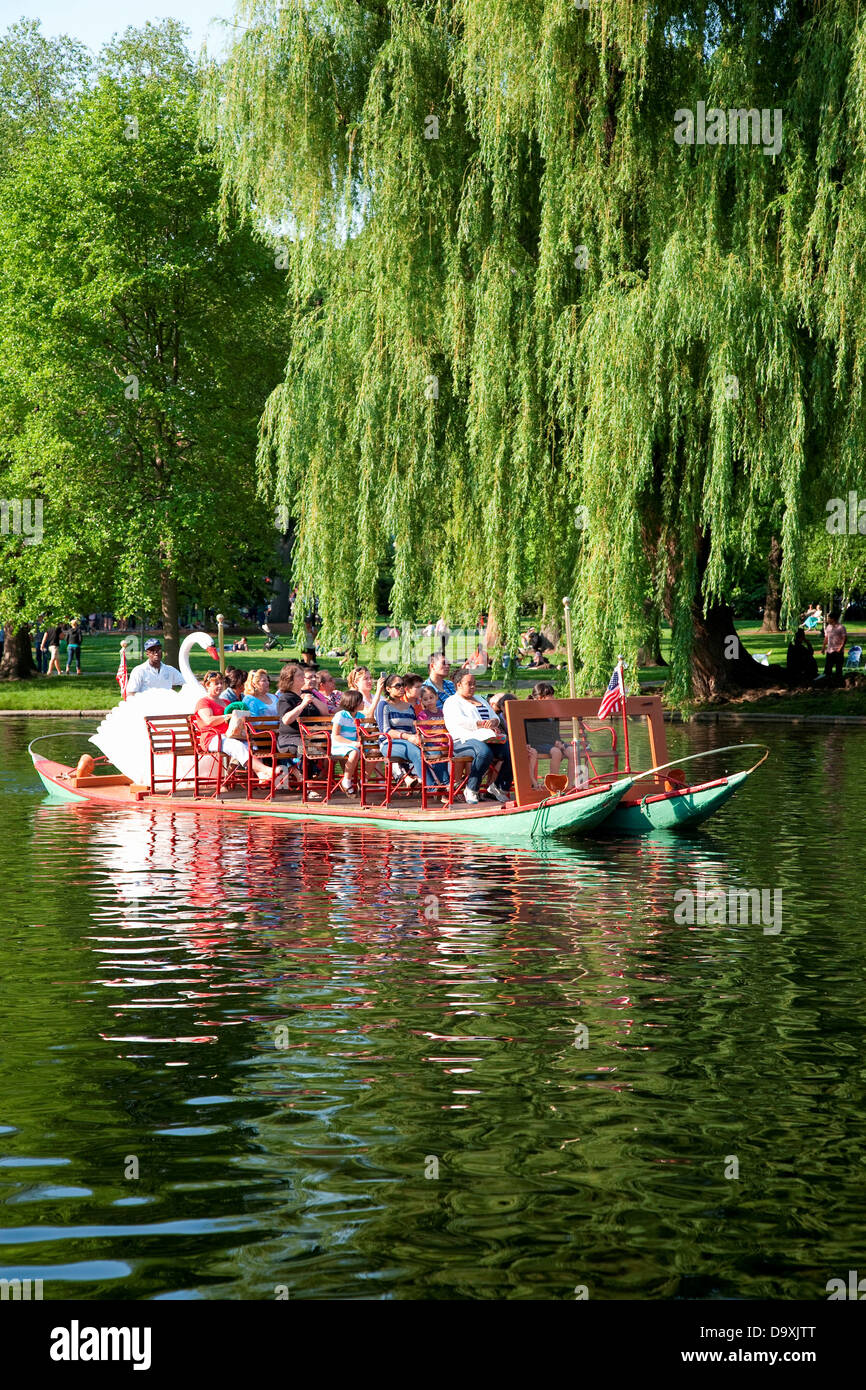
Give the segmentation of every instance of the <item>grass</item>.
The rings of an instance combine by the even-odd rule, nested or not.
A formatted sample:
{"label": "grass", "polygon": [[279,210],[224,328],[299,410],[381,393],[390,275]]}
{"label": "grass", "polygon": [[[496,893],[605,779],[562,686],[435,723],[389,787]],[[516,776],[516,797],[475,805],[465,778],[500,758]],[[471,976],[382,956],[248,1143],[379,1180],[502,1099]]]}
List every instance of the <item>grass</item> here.
{"label": "grass", "polygon": [[[114,676],[119,662],[120,634],[85,635],[82,652],[84,669],[82,676],[37,677],[24,681],[0,683],[0,710],[105,710],[116,703],[120,692]],[[794,713],[866,713],[866,690],[832,688],[801,694],[750,695],[748,700],[730,702],[732,708],[769,710],[780,709]],[[283,650],[264,653],[264,634],[246,635],[251,648],[248,653],[227,653],[227,660],[247,670],[262,667],[271,675],[273,687],[281,665],[299,655],[296,646],[285,637]],[[780,683],[783,679],[788,639],[785,634],[764,635],[754,623],[737,623],[737,633],[751,654],[768,653],[770,666],[780,667]],[[534,671],[523,667],[504,681],[481,680],[479,691],[498,686],[513,689],[525,688],[537,679],[548,679],[566,689],[565,671]],[[664,682],[668,673],[666,667],[651,667],[640,670],[641,685]],[[377,674],[384,663],[372,644],[361,648],[361,660]],[[194,648],[191,663],[194,670],[201,673],[213,665],[203,650]],[[320,654],[318,662],[341,678],[340,659]],[[849,627],[849,642],[866,646],[866,627]],[[663,632],[662,654],[669,659],[669,632]],[[810,636],[820,663],[820,634]],[[554,664],[565,661],[561,652],[547,654]],[[65,667],[65,652],[60,655],[61,668]]]}

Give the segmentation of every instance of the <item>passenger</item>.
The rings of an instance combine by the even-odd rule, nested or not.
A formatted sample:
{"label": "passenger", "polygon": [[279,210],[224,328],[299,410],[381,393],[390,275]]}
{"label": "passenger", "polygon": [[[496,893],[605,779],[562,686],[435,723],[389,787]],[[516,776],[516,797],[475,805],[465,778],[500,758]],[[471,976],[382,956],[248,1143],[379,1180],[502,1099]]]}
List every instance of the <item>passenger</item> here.
{"label": "passenger", "polygon": [[437,692],[432,686],[422,682],[419,692],[419,704],[416,716],[417,723],[424,724],[442,717],[438,703]]}
{"label": "passenger", "polygon": [[[385,698],[379,704],[376,711],[376,718],[381,733],[380,748],[383,753],[387,753],[388,745],[385,735],[391,735],[391,758],[409,762],[412,768],[412,774],[405,777],[404,786],[408,789],[421,785],[422,769],[421,741],[416,731],[415,712],[404,698],[404,681],[400,675],[391,675],[385,681]],[[430,769],[427,784],[431,789],[442,784],[441,774],[442,764]]]}
{"label": "passenger", "polygon": [[[242,766],[246,766],[250,759],[250,751],[246,742],[239,738],[226,736],[229,724],[224,704],[220,697],[225,681],[220,671],[210,671],[201,680],[207,694],[195,705],[194,720],[199,732],[199,745],[203,752],[224,752]],[[254,756],[251,764],[261,786],[269,785],[271,780],[271,768]]]}
{"label": "passenger", "polygon": [[507,721],[504,707],[506,702],[518,699],[516,695],[510,692],[494,692],[488,696],[488,703],[499,718],[503,732],[507,735]]}
{"label": "passenger", "polygon": [[455,693],[445,700],[442,712],[447,729],[453,741],[455,756],[467,755],[473,759],[464,795],[465,800],[470,803],[478,802],[482,778],[494,762],[501,757],[501,765],[494,781],[489,788],[490,793],[501,802],[507,801],[512,775],[509,746],[501,730],[499,718],[486,702],[475,695],[476,680],[472,671],[461,671],[458,676]]}
{"label": "passenger", "polygon": [[[533,787],[538,788],[537,774],[539,758],[543,756],[549,757],[549,772],[557,775],[564,755],[567,760],[569,783],[572,787],[576,785],[575,766],[575,751],[573,745],[566,745],[560,737],[559,722],[556,718],[526,720],[524,728],[527,742],[528,764]],[[555,698],[554,686],[550,683],[542,681],[533,686],[530,696],[530,700],[546,700]]]}
{"label": "passenger", "polygon": [[337,687],[336,677],[329,671],[322,669],[318,672],[317,683],[319,696],[323,699],[329,713],[333,714],[342,708],[342,693]]}
{"label": "passenger", "polygon": [[276,699],[270,692],[270,678],[268,673],[263,667],[250,672],[245,683],[242,702],[245,709],[249,711],[254,717],[275,716],[277,712],[276,705]]}
{"label": "passenger", "polygon": [[413,673],[403,675],[404,689],[404,695],[406,700],[414,710],[417,719],[421,709],[420,698],[420,691],[423,684],[423,677]]}
{"label": "passenger", "polygon": [[350,690],[355,689],[360,691],[363,698],[362,709],[364,718],[369,719],[374,718],[376,709],[383,696],[385,681],[385,673],[381,673],[374,691],[372,674],[367,666],[362,666],[352,669],[347,679],[347,685]]}
{"label": "passenger", "polygon": [[[281,669],[278,682],[277,713],[280,722],[277,737],[277,748],[280,753],[293,753],[299,762],[301,752],[300,736],[297,726],[298,720],[321,713],[312,692],[304,690],[305,673],[302,664],[288,661]],[[312,790],[306,794],[312,799],[321,799],[320,794]]]}
{"label": "passenger", "polygon": [[319,719],[325,719],[335,712],[328,705],[328,701],[322,693],[317,681],[321,674],[316,665],[312,667],[304,667],[303,680],[303,695],[312,695],[317,709],[310,709],[310,716],[315,716]]}
{"label": "passenger", "polygon": [[363,698],[360,691],[350,690],[340,695],[340,705],[332,720],[331,751],[333,756],[345,755],[344,770],[339,786],[349,797],[356,794],[355,780],[360,754],[360,749],[356,719],[360,714]]}
{"label": "passenger", "polygon": [[443,653],[436,653],[430,657],[428,664],[428,676],[424,684],[435,690],[437,698],[437,708],[441,714],[445,701],[456,693],[457,687],[448,677],[450,672],[450,665]]}
{"label": "passenger", "polygon": [[233,703],[242,701],[244,696],[244,688],[247,676],[245,671],[235,666],[227,665],[225,671],[226,686],[222,697],[227,705]]}

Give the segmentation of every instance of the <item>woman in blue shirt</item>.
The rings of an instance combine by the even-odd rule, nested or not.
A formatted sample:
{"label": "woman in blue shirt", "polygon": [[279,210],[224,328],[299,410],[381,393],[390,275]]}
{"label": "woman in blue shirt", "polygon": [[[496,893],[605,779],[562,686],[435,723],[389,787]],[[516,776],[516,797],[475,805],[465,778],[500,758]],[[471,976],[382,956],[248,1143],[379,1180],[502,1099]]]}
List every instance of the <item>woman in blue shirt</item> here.
{"label": "woman in blue shirt", "polygon": [[[408,789],[420,785],[422,770],[420,739],[417,733],[414,708],[406,702],[403,695],[404,683],[400,675],[392,675],[386,679],[384,687],[385,695],[376,707],[376,718],[381,734],[391,736],[391,757],[410,763],[414,774],[406,777],[404,784]],[[435,787],[439,785],[431,768],[428,778],[428,787]],[[385,737],[380,740],[380,750],[387,755],[388,747]]]}
{"label": "woman in blue shirt", "polygon": [[276,716],[276,701],[269,693],[270,682],[268,672],[262,668],[249,673],[244,688],[243,706],[254,716]]}

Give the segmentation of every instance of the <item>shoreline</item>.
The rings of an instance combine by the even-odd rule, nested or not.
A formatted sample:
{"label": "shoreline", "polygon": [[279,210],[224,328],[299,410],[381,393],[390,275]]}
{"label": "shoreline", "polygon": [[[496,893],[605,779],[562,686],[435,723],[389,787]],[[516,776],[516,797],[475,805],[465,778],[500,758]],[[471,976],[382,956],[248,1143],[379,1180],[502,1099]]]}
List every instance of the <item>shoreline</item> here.
{"label": "shoreline", "polygon": [[[685,715],[677,710],[664,710],[663,717],[665,722],[686,724],[691,723],[716,723],[720,721],[746,722],[759,721],[799,724],[844,724],[861,725],[866,724],[866,715],[838,715],[830,714],[753,712],[749,713],[728,710],[710,711],[697,711]],[[108,713],[109,708],[84,710],[30,709],[0,709],[0,719],[7,718],[102,718]]]}

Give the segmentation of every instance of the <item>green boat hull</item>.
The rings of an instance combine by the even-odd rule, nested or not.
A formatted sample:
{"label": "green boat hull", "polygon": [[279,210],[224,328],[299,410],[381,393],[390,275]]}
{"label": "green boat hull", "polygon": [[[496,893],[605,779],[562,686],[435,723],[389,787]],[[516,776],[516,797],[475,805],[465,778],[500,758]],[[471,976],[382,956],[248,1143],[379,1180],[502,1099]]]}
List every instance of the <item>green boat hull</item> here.
{"label": "green boat hull", "polygon": [[414,811],[408,807],[391,808],[387,814],[376,813],[377,807],[343,809],[341,804],[294,803],[205,798],[198,801],[165,795],[131,799],[125,787],[100,788],[91,784],[87,790],[73,790],[65,781],[72,769],[31,755],[35,770],[53,800],[102,805],[130,805],[143,810],[161,809],[263,817],[273,819],[373,827],[390,830],[481,837],[496,843],[579,836],[597,828],[607,818],[635,780],[630,778],[582,794],[557,798],[537,806],[489,805],[468,812],[463,806],[450,813]]}
{"label": "green boat hull", "polygon": [[730,775],[722,785],[678,793],[645,803],[620,803],[612,811],[604,825],[604,829],[615,833],[635,835],[689,829],[703,822],[729,800],[751,773],[747,771]]}

